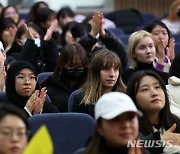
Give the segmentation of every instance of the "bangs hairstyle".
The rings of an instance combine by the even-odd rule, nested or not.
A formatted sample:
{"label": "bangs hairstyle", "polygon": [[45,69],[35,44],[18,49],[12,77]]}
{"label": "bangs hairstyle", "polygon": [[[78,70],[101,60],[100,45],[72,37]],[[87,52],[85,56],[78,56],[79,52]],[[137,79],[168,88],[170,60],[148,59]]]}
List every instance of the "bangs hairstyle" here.
{"label": "bangs hairstyle", "polygon": [[130,62],[130,67],[132,68],[136,68],[137,66],[137,62],[136,57],[135,59],[133,55],[135,54],[135,49],[137,45],[140,41],[146,37],[148,37],[152,38],[153,41],[153,39],[152,34],[144,30],[139,30],[141,31],[137,31],[131,34],[128,40],[128,54]]}
{"label": "bangs hairstyle", "polygon": [[[161,127],[165,128],[165,130],[169,129],[173,124],[174,123],[178,124],[177,125],[177,130],[176,128],[175,132],[180,131],[180,125],[177,117],[171,113],[169,103],[168,93],[167,92],[166,87],[163,81],[159,75],[154,72],[149,70],[144,70],[146,71],[139,71],[137,72],[133,75],[128,83],[126,92],[131,98],[135,104],[138,109],[143,112],[141,108],[138,105],[137,100],[136,102],[136,97],[139,87],[139,86],[141,82],[143,77],[150,76],[156,78],[159,83],[159,84],[163,91],[165,95],[165,104],[164,108],[160,111],[160,118],[159,123]],[[149,121],[144,115],[143,117],[139,119],[140,127],[140,131],[148,134],[154,132],[153,129],[152,125]]]}
{"label": "bangs hairstyle", "polygon": [[162,21],[158,20],[155,20],[151,22],[144,26],[143,30],[148,31],[146,32],[152,33],[153,29],[157,26],[159,26],[165,29],[166,29],[168,36],[168,41],[170,38],[170,32],[167,26],[166,27],[166,23],[165,25]]}
{"label": "bangs hairstyle", "polygon": [[79,56],[81,61],[83,65],[83,67],[87,67],[88,65],[88,58],[84,49],[79,43],[76,43],[72,44],[67,44],[62,50],[57,63],[55,70],[53,74],[54,77],[58,76],[59,73],[63,70],[65,66],[72,62],[74,58]]}
{"label": "bangs hairstyle", "polygon": [[[113,52],[108,50],[109,49],[103,49],[99,50],[94,54],[93,58],[92,69],[93,67],[99,71],[105,68],[113,67],[114,68],[121,68],[121,65],[120,58],[116,55],[117,54]],[[121,70],[119,70],[120,72],[121,75]],[[103,61],[102,59],[103,56]]]}
{"label": "bangs hairstyle", "polygon": [[121,77],[122,69],[120,60],[117,54],[107,49],[101,49],[95,53],[90,64],[88,73],[87,80],[81,89],[83,91],[84,95],[83,100],[82,98],[81,104],[86,104],[84,105],[91,104],[89,103],[95,104],[99,98],[100,97],[102,96],[102,86],[100,74],[100,71],[106,68],[112,67],[116,69],[119,69],[119,76],[115,85],[113,88],[113,91],[118,91],[125,92],[126,87],[125,86],[122,81]]}

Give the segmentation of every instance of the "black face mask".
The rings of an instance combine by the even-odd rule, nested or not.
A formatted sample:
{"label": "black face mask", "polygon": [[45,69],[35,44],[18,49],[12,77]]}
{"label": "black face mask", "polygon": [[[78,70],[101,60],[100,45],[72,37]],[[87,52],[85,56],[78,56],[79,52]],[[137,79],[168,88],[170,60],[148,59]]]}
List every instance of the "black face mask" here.
{"label": "black face mask", "polygon": [[62,72],[62,74],[64,78],[68,78],[68,79],[73,81],[74,80],[81,80],[84,76],[86,73],[86,68],[82,69],[84,70],[79,71],[79,70],[75,68],[76,69],[67,70],[69,69],[64,68]]}
{"label": "black face mask", "polygon": [[177,15],[180,19],[180,8],[177,13]]}

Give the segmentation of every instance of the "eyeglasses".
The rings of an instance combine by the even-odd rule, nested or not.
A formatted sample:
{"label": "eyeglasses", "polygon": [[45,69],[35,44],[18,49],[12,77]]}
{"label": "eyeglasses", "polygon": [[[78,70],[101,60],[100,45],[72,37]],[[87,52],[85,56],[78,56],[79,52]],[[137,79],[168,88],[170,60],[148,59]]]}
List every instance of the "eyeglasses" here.
{"label": "eyeglasses", "polygon": [[86,68],[87,67],[65,67],[68,72],[74,72],[76,70],[81,73],[82,72],[84,72]]}
{"label": "eyeglasses", "polygon": [[7,16],[16,15],[18,13],[15,11],[10,11],[6,13]]}
{"label": "eyeglasses", "polygon": [[26,81],[28,78],[28,81],[35,82],[39,81],[38,80],[38,77],[33,75],[32,75],[28,77],[26,77],[22,75],[18,75],[16,76],[17,80],[22,81]]}
{"label": "eyeglasses", "polygon": [[4,128],[6,129],[0,129],[0,136],[7,139],[10,139],[15,135],[20,139],[30,136],[28,135],[30,134],[29,131],[24,130],[26,129],[14,130],[8,129]]}

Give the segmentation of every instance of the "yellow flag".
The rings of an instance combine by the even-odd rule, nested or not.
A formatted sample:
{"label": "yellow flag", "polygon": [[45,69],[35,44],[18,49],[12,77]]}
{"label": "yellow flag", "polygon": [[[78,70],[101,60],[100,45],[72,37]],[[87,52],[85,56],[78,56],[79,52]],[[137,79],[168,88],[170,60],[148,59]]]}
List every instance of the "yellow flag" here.
{"label": "yellow flag", "polygon": [[49,133],[45,125],[42,126],[38,129],[40,130],[38,130],[30,141],[25,150],[23,153],[24,154],[53,154],[53,143]]}

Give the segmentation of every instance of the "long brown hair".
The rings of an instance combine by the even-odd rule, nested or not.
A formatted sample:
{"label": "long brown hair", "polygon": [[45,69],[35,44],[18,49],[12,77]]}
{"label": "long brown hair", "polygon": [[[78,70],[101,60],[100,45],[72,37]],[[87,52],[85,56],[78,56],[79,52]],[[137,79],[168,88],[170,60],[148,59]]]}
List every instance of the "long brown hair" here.
{"label": "long brown hair", "polygon": [[60,72],[62,72],[63,68],[69,63],[73,61],[73,59],[77,56],[79,56],[82,62],[83,66],[88,66],[88,59],[85,51],[83,47],[78,43],[73,43],[75,44],[67,44],[62,50],[59,57],[56,67],[53,74],[54,77],[57,77]]}
{"label": "long brown hair", "polygon": [[125,86],[122,81],[121,76],[122,72],[121,63],[119,58],[117,54],[107,49],[102,49],[95,53],[95,54],[90,64],[88,73],[87,80],[81,89],[84,94],[84,96],[81,102],[81,104],[85,104],[86,105],[92,103],[94,104],[99,98],[102,94],[102,85],[100,75],[100,71],[105,68],[113,66],[115,68],[119,68],[119,76],[115,85],[113,88],[113,91],[116,91],[125,92],[126,87]]}
{"label": "long brown hair", "polygon": [[101,118],[97,120],[95,130],[93,136],[92,136],[90,141],[87,146],[84,152],[84,154],[103,154],[99,151],[101,151],[100,149],[103,139],[100,135],[98,131],[98,128],[100,124],[101,126],[101,121],[102,119]]}

